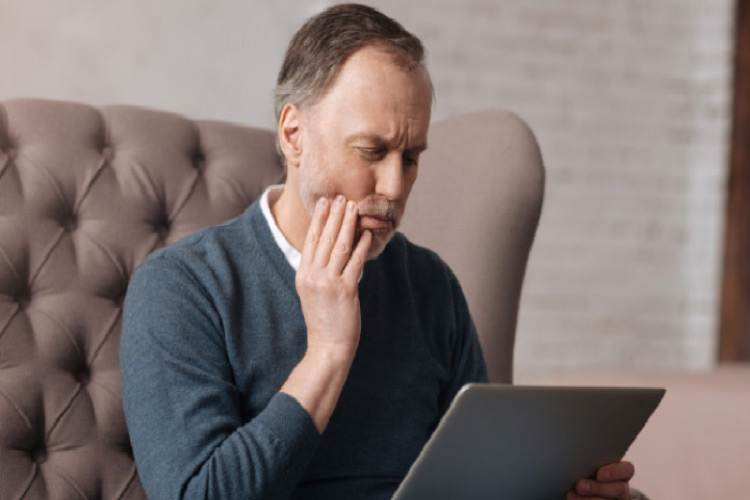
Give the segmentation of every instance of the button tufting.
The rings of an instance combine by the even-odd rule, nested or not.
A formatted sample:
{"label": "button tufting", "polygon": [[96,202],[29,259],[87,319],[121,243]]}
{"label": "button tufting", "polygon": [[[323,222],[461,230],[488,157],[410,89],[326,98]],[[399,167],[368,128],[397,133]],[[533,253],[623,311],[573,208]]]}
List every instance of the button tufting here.
{"label": "button tufting", "polygon": [[17,303],[18,303],[20,308],[23,309],[27,309],[29,306],[31,301],[31,297],[30,292],[26,291],[18,295],[16,299]]}
{"label": "button tufting", "polygon": [[47,458],[47,453],[45,448],[39,448],[34,450],[30,453],[30,457],[32,461],[38,464],[41,464],[45,462]]}
{"label": "button tufting", "polygon": [[205,162],[205,155],[202,150],[197,150],[193,155],[192,161],[195,166],[199,166],[203,163]]}
{"label": "button tufting", "polygon": [[86,386],[90,382],[91,374],[90,370],[88,366],[83,366],[75,375],[76,380],[82,385]]}
{"label": "button tufting", "polygon": [[120,295],[116,296],[113,300],[116,307],[121,308],[123,307],[125,299],[125,293],[121,293]]}
{"label": "button tufting", "polygon": [[162,240],[166,239],[170,231],[170,223],[167,218],[159,220],[155,225],[154,229]]}
{"label": "button tufting", "polygon": [[78,223],[78,217],[74,214],[70,214],[62,223],[63,228],[67,232],[72,232],[76,230]]}
{"label": "button tufting", "polygon": [[103,158],[107,161],[111,161],[114,156],[113,148],[109,145],[103,145],[101,149],[101,154]]}

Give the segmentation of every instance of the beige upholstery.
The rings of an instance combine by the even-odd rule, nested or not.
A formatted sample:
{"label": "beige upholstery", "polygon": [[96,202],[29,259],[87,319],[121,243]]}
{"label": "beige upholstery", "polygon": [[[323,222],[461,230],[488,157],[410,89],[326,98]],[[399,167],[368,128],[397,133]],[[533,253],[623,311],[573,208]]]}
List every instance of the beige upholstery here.
{"label": "beige upholstery", "polygon": [[625,456],[636,465],[636,474],[631,484],[648,493],[652,499],[667,500],[750,499],[747,481],[750,461],[750,364],[732,366],[722,366],[707,373],[675,372],[580,371],[546,377],[538,382],[546,384],[616,386],[654,386],[665,387],[667,391],[660,405]]}
{"label": "beige upholstery", "polygon": [[538,145],[531,131],[515,115],[501,111],[483,111],[462,115],[433,125],[430,130],[429,147],[421,161],[418,179],[410,197],[402,227],[403,232],[414,242],[436,250],[455,272],[461,283],[480,337],[492,382],[508,382],[512,380],[514,339],[520,294],[528,256],[541,211],[544,183],[544,173]]}
{"label": "beige upholstery", "polygon": [[[122,411],[118,357],[122,301],[131,272],[148,253],[199,228],[240,214],[269,184],[281,181],[284,175],[276,157],[272,132],[219,122],[193,121],[171,114],[125,106],[92,107],[80,104],[32,100],[0,102],[0,498],[4,499],[144,499],[133,461]],[[409,207],[407,232],[444,254],[464,283],[495,378],[509,380],[518,297],[527,255],[539,214],[542,188],[542,173],[538,150],[528,130],[511,116],[501,112],[470,115],[435,125],[422,176]]]}

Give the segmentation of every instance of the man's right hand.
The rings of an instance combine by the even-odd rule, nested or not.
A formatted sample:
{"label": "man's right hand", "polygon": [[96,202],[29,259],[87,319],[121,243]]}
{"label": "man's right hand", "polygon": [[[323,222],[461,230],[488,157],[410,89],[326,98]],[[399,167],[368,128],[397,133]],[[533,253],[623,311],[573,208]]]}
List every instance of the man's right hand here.
{"label": "man's right hand", "polygon": [[332,202],[322,197],[317,201],[312,220],[303,248],[301,264],[296,277],[296,285],[307,330],[307,350],[305,355],[289,376],[280,390],[295,398],[310,415],[320,434],[324,431],[336,405],[358,347],[361,328],[361,317],[358,290],[358,279],[361,274],[371,242],[372,236],[368,230],[363,232],[353,251],[353,246],[358,215],[356,204],[340,195]]}
{"label": "man's right hand", "polygon": [[354,356],[358,345],[361,328],[361,319],[358,289],[358,280],[363,268],[371,240],[370,231],[363,232],[356,248],[352,249],[358,217],[356,202],[346,201],[341,194],[332,202],[321,196],[316,204],[312,221],[305,240],[300,267],[296,276],[296,285],[307,329],[308,351],[324,350],[331,353]]}

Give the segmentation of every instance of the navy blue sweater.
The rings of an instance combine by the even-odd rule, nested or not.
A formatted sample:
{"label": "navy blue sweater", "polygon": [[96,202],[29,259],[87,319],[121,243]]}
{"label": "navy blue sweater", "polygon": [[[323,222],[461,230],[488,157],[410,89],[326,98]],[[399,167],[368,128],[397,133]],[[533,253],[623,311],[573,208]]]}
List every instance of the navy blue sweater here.
{"label": "navy blue sweater", "polygon": [[150,256],[134,273],[127,293],[120,350],[124,408],[139,475],[150,500],[175,499],[390,499],[459,388],[466,382],[485,381],[487,374],[478,340],[463,294],[454,275],[435,253],[411,244],[403,235],[397,233],[379,258],[366,264],[359,288],[362,319],[361,343],[337,406],[322,437],[307,413],[293,397],[277,392],[306,351],[306,329],[294,283],[295,273],[276,244],[257,201],[242,215],[222,225],[202,230]]}

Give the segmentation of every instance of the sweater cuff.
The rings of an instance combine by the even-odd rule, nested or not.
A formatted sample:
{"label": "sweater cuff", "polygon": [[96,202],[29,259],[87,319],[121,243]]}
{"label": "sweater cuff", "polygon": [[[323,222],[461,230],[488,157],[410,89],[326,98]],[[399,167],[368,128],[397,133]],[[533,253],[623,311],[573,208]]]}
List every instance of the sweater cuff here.
{"label": "sweater cuff", "polygon": [[297,462],[305,463],[310,461],[321,440],[321,436],[308,412],[304,409],[296,399],[287,394],[279,392],[273,396],[266,408],[256,418],[256,423],[268,430],[273,436],[275,441],[280,444],[283,453]]}

